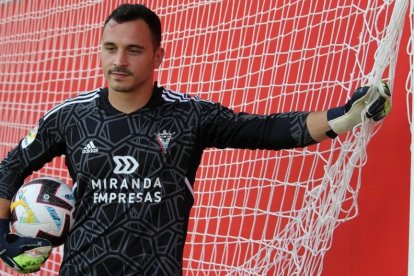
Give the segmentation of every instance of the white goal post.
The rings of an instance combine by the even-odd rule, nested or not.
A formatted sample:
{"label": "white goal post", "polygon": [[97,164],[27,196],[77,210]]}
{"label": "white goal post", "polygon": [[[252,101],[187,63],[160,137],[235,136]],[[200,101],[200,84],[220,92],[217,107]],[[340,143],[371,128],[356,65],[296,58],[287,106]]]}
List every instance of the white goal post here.
{"label": "white goal post", "polygon": [[[142,3],[155,10],[163,23],[163,45],[166,49],[166,57],[156,76],[160,84],[177,91],[187,92],[208,100],[217,101],[238,111],[263,114],[301,110],[322,110],[344,104],[356,88],[364,84],[386,80],[393,88],[398,53],[407,49],[400,41],[406,17],[410,16],[411,44],[413,44],[413,0],[345,0],[275,1],[207,0],[195,1],[143,0]],[[184,256],[185,275],[318,275],[322,273],[325,254],[331,248],[334,231],[340,224],[358,216],[358,196],[363,168],[367,160],[367,145],[380,130],[381,124],[365,120],[351,132],[329,141],[302,149],[277,151],[226,150],[210,149],[204,153],[195,186],[195,204],[192,211]],[[105,85],[99,61],[100,41],[103,22],[108,14],[123,1],[86,0],[40,1],[0,0],[0,158],[4,157],[16,143],[29,132],[45,112],[68,97]],[[58,158],[33,176],[55,176],[72,184],[66,171],[63,158]],[[57,248],[43,268],[45,275],[57,275],[62,257],[62,248]],[[411,46],[410,76],[407,74],[407,91],[413,92],[414,59]],[[0,265],[6,275],[15,275],[12,271]],[[410,250],[410,264],[414,263],[414,252]],[[414,268],[410,267],[410,276],[414,276]]]}

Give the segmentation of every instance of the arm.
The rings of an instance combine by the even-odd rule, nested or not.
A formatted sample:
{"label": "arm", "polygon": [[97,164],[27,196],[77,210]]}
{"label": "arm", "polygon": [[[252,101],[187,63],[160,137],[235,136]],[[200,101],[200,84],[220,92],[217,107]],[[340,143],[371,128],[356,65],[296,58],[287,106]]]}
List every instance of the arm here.
{"label": "arm", "polygon": [[41,265],[46,261],[52,249],[51,243],[45,239],[19,236],[10,232],[10,223],[9,219],[11,199],[23,183],[25,178],[34,171],[39,169],[54,157],[63,153],[64,148],[60,138],[59,132],[55,126],[58,126],[51,117],[48,122],[41,120],[39,124],[39,128],[36,128],[12,150],[0,164],[0,258],[11,268],[19,272],[25,273],[34,272],[40,270]]}
{"label": "arm", "polygon": [[210,103],[205,105],[201,115],[201,121],[198,134],[199,140],[197,144],[203,148],[212,147],[221,148],[258,149],[276,150],[303,147],[316,143],[309,132],[307,126],[307,118],[310,112],[294,112],[278,113],[267,115],[248,114],[243,112],[237,113],[219,104],[214,104]]}
{"label": "arm", "polygon": [[308,130],[311,136],[315,141],[320,142],[324,140],[329,137],[325,134],[331,129],[328,122],[327,115],[327,111],[323,111],[321,112],[311,112],[308,116],[306,121]]}
{"label": "arm", "polygon": [[276,150],[307,146],[324,140],[328,138],[334,138],[338,135],[347,132],[362,121],[364,110],[366,118],[371,118],[375,121],[379,121],[390,112],[390,92],[386,83],[382,82],[379,86],[377,91],[372,91],[370,85],[359,88],[345,105],[324,111],[309,112],[292,112],[268,115],[267,116],[251,115],[244,113],[235,113],[231,110],[217,104],[206,105],[202,113],[201,130],[199,136],[204,147],[211,147],[226,148],[271,149]]}
{"label": "arm", "polygon": [[63,154],[65,149],[62,137],[61,132],[58,128],[59,124],[57,120],[57,116],[50,116],[47,120],[41,119],[38,126],[37,126],[13,149],[9,152],[5,159],[0,162],[0,198],[11,200],[15,194],[24,182],[25,179],[35,171],[41,169],[45,164],[49,162],[55,157]]}
{"label": "arm", "polygon": [[0,198],[0,219],[9,219],[10,207],[11,201],[6,199]]}

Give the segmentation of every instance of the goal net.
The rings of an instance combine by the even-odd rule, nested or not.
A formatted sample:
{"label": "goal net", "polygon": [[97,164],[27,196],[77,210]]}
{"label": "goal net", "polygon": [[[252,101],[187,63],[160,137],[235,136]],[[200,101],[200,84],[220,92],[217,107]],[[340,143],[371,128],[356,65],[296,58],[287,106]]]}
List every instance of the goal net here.
{"label": "goal net", "polygon": [[[173,90],[186,92],[208,100],[217,101],[238,111],[261,114],[294,111],[322,110],[344,104],[356,88],[366,83],[376,83],[381,79],[387,80],[392,88],[400,38],[408,1],[351,0],[273,1],[206,0],[202,1],[141,1],[159,14],[163,24],[163,44],[167,55],[157,74],[159,83]],[[365,121],[351,132],[338,138],[302,149],[276,151],[226,150],[209,149],[204,154],[195,185],[195,204],[192,211],[184,255],[184,275],[317,275],[322,272],[324,256],[331,246],[333,232],[338,225],[356,216],[362,169],[366,161],[366,147],[381,125]],[[99,61],[101,31],[105,18],[121,1],[86,0],[40,1],[0,0],[0,156],[4,157],[18,141],[28,133],[46,111],[67,98],[105,85]],[[33,176],[56,176],[71,184],[62,158],[58,158]],[[40,274],[57,275],[62,257],[62,248],[56,248]],[[14,275],[12,271],[0,264],[6,275]]]}

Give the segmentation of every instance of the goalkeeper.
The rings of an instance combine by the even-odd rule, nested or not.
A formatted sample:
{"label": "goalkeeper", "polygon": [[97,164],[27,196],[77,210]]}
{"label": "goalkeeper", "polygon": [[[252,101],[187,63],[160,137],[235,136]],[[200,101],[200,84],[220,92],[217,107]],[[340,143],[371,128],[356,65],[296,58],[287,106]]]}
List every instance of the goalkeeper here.
{"label": "goalkeeper", "polygon": [[[73,227],[66,240],[60,275],[182,275],[183,252],[190,212],[194,200],[193,189],[196,173],[204,150],[209,147],[277,150],[308,146],[347,132],[367,118],[378,122],[390,112],[390,90],[385,82],[359,87],[345,105],[324,111],[307,112],[297,111],[266,116],[235,112],[221,105],[172,91],[157,85],[154,79],[154,72],[162,63],[164,51],[161,45],[161,24],[157,15],[143,5],[123,4],[111,13],[105,22],[102,35],[101,60],[108,87],[95,90],[66,101],[47,112],[33,131],[16,146],[0,164],[0,258],[15,270],[23,272],[37,271],[47,258],[50,246],[47,240],[24,238],[8,233],[10,201],[26,178],[57,156],[65,155],[67,168],[72,179],[76,204]],[[38,254],[30,254],[34,249]]]}

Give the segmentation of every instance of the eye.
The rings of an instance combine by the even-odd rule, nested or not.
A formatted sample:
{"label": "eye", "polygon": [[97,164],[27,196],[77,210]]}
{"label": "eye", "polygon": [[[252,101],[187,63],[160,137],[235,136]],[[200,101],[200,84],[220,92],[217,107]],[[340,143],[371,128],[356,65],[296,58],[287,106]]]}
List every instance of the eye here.
{"label": "eye", "polygon": [[133,55],[136,55],[142,53],[142,49],[138,47],[132,47],[128,49],[129,53]]}
{"label": "eye", "polygon": [[105,45],[104,48],[104,50],[110,53],[112,53],[116,51],[116,47],[112,45]]}

